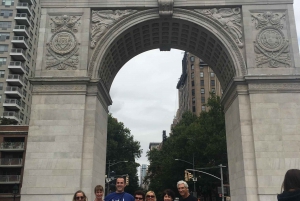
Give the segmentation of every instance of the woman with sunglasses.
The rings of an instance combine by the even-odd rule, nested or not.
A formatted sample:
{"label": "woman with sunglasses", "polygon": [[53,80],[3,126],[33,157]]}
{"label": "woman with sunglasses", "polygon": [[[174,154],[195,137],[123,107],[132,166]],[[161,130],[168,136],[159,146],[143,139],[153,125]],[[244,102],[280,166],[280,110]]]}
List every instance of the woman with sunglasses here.
{"label": "woman with sunglasses", "polygon": [[73,201],[88,201],[88,200],[84,192],[80,190],[76,191],[73,197]]}
{"label": "woman with sunglasses", "polygon": [[156,197],[154,192],[152,191],[148,191],[146,194],[146,201],[156,201]]}
{"label": "woman with sunglasses", "polygon": [[163,201],[174,201],[175,197],[175,193],[170,189],[167,189],[163,191]]}

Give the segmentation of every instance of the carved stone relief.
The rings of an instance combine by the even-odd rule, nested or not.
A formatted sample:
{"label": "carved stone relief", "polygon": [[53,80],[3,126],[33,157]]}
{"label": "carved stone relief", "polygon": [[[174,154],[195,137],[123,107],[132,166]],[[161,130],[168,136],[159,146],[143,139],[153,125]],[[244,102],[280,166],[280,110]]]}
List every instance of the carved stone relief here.
{"label": "carved stone relief", "polygon": [[267,11],[262,13],[252,13],[252,20],[255,24],[255,27],[257,31],[256,40],[254,42],[256,57],[256,66],[260,68],[264,68],[268,67],[272,68],[285,67],[291,67],[291,61],[289,51],[289,42],[286,38],[282,30],[284,26],[283,22],[285,19],[285,12],[279,13],[274,13],[270,11]]}
{"label": "carved stone relief", "polygon": [[171,17],[173,14],[173,10],[174,0],[158,0],[158,4],[159,12],[160,17]]}
{"label": "carved stone relief", "polygon": [[242,21],[241,8],[224,8],[216,9],[218,8],[215,8],[211,9],[196,9],[194,10],[209,17],[221,24],[223,28],[227,30],[228,33],[232,36],[236,43],[240,48],[244,47],[243,37],[242,26]]}
{"label": "carved stone relief", "polygon": [[96,10],[92,11],[92,17],[91,36],[91,48],[94,49],[96,45],[100,38],[106,33],[108,29],[120,20],[125,17],[137,11],[135,10],[107,10],[95,11]]}
{"label": "carved stone relief", "polygon": [[47,52],[46,69],[51,70],[49,69],[65,70],[69,68],[75,70],[78,68],[79,58],[78,59],[79,54],[78,52],[80,43],[77,40],[75,34],[78,30],[79,23],[80,17],[64,15],[62,16],[51,17],[51,31],[53,34],[50,40],[47,44]]}

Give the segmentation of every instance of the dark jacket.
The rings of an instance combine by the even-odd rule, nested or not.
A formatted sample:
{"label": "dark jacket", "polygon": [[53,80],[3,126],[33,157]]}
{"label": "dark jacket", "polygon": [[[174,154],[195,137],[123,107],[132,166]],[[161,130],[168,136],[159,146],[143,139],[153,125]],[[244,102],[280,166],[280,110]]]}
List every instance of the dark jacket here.
{"label": "dark jacket", "polygon": [[298,191],[294,191],[288,192],[290,191],[285,191],[281,194],[277,195],[277,197],[278,201],[300,201],[300,190],[296,190]]}

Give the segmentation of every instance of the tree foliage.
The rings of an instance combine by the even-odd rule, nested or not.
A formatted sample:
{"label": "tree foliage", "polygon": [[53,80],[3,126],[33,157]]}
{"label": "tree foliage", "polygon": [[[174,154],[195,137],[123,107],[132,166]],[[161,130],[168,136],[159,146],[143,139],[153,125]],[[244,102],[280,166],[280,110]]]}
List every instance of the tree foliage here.
{"label": "tree foliage", "polygon": [[[109,113],[108,120],[107,143],[107,153],[106,158],[107,162],[106,167],[106,172],[107,176],[109,168],[108,165],[111,164],[110,171],[114,171],[118,175],[122,175],[129,174],[129,186],[126,187],[126,192],[134,194],[133,193],[138,187],[138,183],[137,168],[139,164],[135,162],[135,159],[139,158],[142,152],[140,142],[135,141],[128,128],[126,128],[122,122],[120,122]],[[119,161],[128,161],[127,163]],[[115,163],[118,164],[111,165]]]}
{"label": "tree foliage", "polygon": [[[191,164],[175,159],[180,159],[192,163],[194,154],[195,168],[212,167],[216,166],[220,164],[227,165],[227,154],[225,132],[225,119],[223,109],[220,102],[220,98],[212,93],[206,105],[210,110],[202,112],[199,117],[192,113],[188,112],[184,113],[180,122],[172,128],[172,133],[163,144],[161,150],[154,149],[148,152],[147,155],[150,165],[148,170],[151,174],[145,178],[145,182],[150,181],[150,188],[160,195],[160,194],[163,189],[170,188],[177,192],[176,183],[180,180],[184,180],[184,170],[193,168]],[[201,176],[198,180],[196,184],[198,194],[211,194],[212,189],[215,184],[219,185],[220,181],[209,176],[201,174]],[[220,169],[212,169],[210,170],[203,170],[219,177],[220,177]],[[193,183],[192,180],[189,184],[189,189],[193,191]],[[200,176],[199,172],[195,175]]]}

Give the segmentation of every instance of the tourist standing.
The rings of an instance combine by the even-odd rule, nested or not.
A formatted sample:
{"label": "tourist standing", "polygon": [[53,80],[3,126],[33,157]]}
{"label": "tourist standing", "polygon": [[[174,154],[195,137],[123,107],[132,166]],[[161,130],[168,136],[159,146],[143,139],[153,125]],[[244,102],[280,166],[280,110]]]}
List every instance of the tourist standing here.
{"label": "tourist standing", "polygon": [[116,192],[111,193],[106,196],[104,200],[107,201],[134,201],[134,197],[131,195],[125,192],[124,191],[126,185],[125,183],[125,179],[122,177],[117,177],[116,182]]}
{"label": "tourist standing", "polygon": [[197,198],[193,197],[195,196],[190,195],[188,185],[186,182],[181,180],[182,181],[178,181],[177,183],[177,187],[178,191],[181,196],[181,198],[179,198],[179,201],[197,201]]}
{"label": "tourist standing", "polygon": [[299,201],[300,199],[300,170],[298,169],[291,169],[286,172],[282,186],[282,190],[283,192],[277,196],[278,201]]}

